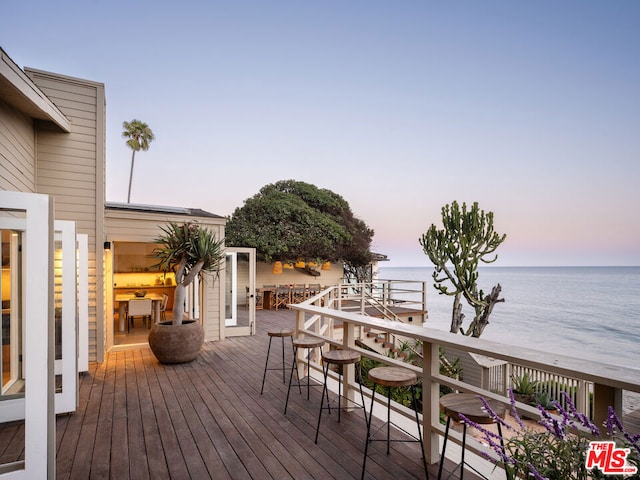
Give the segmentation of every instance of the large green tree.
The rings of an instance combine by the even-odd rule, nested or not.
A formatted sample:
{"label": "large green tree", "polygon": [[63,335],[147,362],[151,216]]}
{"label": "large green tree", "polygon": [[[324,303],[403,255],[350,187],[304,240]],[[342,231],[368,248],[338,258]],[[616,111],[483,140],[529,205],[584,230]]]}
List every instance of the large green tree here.
{"label": "large green tree", "polygon": [[[424,252],[435,266],[433,277],[435,282],[434,287],[442,294],[454,296],[451,326],[451,333],[459,332],[475,337],[479,337],[488,323],[495,304],[505,300],[500,298],[501,288],[500,283],[493,287],[490,294],[486,295],[478,286],[478,268],[479,262],[487,264],[497,261],[496,249],[507,237],[494,232],[493,213],[480,210],[476,201],[469,210],[464,202],[461,209],[455,200],[451,205],[445,205],[442,209],[442,217],[443,229],[438,229],[433,223],[420,240]],[[462,326],[464,318],[462,311],[461,296],[474,309],[475,315],[466,331]]]}
{"label": "large green tree", "polygon": [[132,150],[130,174],[127,199],[127,203],[130,203],[130,199],[133,173],[134,167],[135,155],[139,150],[147,151],[151,142],[155,139],[154,134],[147,124],[136,119],[134,119],[130,122],[123,122],[123,129],[122,136],[127,139],[126,143]]}
{"label": "large green tree", "polygon": [[363,265],[370,262],[370,245],[374,232],[361,220],[355,217],[348,203],[339,195],[327,189],[321,189],[308,183],[292,180],[283,180],[265,186],[255,195],[245,201],[243,207],[238,207],[228,219],[225,236],[226,244],[230,246],[246,246],[256,248],[258,259],[265,262],[277,261],[294,262],[299,259],[307,261],[343,261],[350,264]]}

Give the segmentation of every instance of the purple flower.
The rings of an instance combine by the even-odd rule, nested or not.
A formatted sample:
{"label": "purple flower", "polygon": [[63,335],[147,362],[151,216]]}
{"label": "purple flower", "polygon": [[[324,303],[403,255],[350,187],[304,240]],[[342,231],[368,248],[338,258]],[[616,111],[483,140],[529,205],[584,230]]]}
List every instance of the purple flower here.
{"label": "purple flower", "polygon": [[478,396],[478,397],[482,402],[485,408],[489,413],[493,420],[497,422],[502,426],[511,431],[515,431],[515,430],[512,426],[507,423],[493,410],[489,404],[482,396]]}
{"label": "purple flower", "polygon": [[640,456],[640,446],[638,443],[640,440],[640,434],[631,436],[624,428],[613,407],[609,406],[608,409],[608,414],[606,422],[607,430],[610,435],[614,435],[616,431],[616,427],[623,436],[634,448]]}
{"label": "purple flower", "polygon": [[518,413],[515,403],[515,399],[513,390],[511,388],[507,391],[509,392],[511,408],[511,413],[513,417],[516,421],[522,430],[525,428],[524,424],[521,419]]}
{"label": "purple flower", "polygon": [[496,452],[502,461],[508,462],[509,458],[504,454],[503,450],[502,445],[496,442],[501,440],[501,437],[495,433],[490,431],[473,421],[469,419],[462,414],[459,415],[461,421],[472,427],[476,429],[483,434],[483,438],[491,448],[493,450]]}
{"label": "purple flower", "polygon": [[536,480],[550,480],[546,477],[543,477],[532,464],[529,463],[527,466],[528,466],[529,471]]}

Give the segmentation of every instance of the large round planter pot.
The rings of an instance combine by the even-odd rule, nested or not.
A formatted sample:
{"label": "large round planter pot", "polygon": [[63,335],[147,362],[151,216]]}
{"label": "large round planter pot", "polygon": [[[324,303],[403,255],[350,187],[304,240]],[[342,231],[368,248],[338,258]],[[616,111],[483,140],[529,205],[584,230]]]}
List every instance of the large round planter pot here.
{"label": "large round planter pot", "polygon": [[198,356],[204,340],[204,330],[201,324],[193,320],[184,320],[181,325],[173,325],[171,321],[158,323],[153,325],[149,334],[148,340],[150,348],[158,360],[164,364],[171,364],[191,362]]}

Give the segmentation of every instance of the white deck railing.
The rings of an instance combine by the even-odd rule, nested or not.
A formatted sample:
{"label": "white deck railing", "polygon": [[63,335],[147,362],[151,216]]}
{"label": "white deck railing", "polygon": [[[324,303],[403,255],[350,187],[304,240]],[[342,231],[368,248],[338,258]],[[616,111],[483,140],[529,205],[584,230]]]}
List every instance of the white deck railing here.
{"label": "white deck railing", "polygon": [[[582,359],[453,334],[440,330],[367,316],[351,311],[341,311],[340,305],[349,301],[350,306],[357,295],[349,295],[353,285],[332,287],[305,302],[289,306],[297,312],[297,332],[324,338],[329,345],[357,350],[361,355],[389,365],[401,366],[415,371],[423,380],[423,404],[422,419],[426,457],[429,464],[438,461],[438,449],[439,437],[444,435],[444,427],[439,420],[439,386],[445,385],[455,390],[476,393],[488,399],[495,399],[508,405],[509,399],[505,396],[440,375],[438,350],[440,346],[453,348],[506,361],[510,364],[546,372],[562,378],[571,378],[593,384],[593,398],[592,413],[595,424],[602,424],[606,418],[608,406],[612,406],[622,419],[622,391],[640,392],[640,370],[596,362],[586,363]],[[367,327],[398,336],[415,339],[422,342],[424,359],[422,369],[356,346],[356,341]],[[344,392],[354,400],[357,387],[353,367],[345,369],[343,380]],[[533,407],[518,403],[518,408],[534,418],[539,418],[539,412]],[[467,447],[476,452],[487,451],[479,442],[467,441]],[[410,418],[411,412],[399,406],[395,409],[397,415],[405,415]],[[316,362],[311,373],[319,378],[320,367]],[[341,335],[334,336],[336,324],[342,324]],[[455,443],[460,443],[460,436],[455,433],[449,435]],[[300,351],[299,369],[306,368]]]}

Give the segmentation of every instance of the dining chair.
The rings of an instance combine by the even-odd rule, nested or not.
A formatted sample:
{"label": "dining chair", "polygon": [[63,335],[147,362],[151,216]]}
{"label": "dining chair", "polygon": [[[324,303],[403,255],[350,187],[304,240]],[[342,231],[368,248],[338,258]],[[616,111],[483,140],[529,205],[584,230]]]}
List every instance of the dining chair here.
{"label": "dining chair", "polygon": [[152,305],[152,299],[133,299],[129,300],[128,305],[128,331],[130,332],[131,325],[135,327],[134,322],[134,317],[142,317],[144,322],[145,322],[145,326],[151,327]]}
{"label": "dining chair", "polygon": [[169,295],[163,292],[162,297],[163,297],[160,306],[160,317],[162,321],[166,320],[166,311],[169,298]]}

